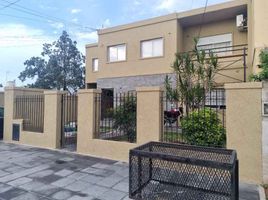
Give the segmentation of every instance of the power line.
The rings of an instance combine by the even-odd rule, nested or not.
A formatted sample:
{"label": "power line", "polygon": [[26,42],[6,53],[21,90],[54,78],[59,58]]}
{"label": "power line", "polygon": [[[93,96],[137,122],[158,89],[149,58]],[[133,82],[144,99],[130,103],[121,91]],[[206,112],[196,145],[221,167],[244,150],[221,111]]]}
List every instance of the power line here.
{"label": "power line", "polygon": [[17,1],[12,2],[0,8],[0,10],[2,10],[11,6],[19,2],[21,0],[17,0]]}
{"label": "power line", "polygon": [[206,1],[203,14],[202,17],[202,18],[199,31],[198,35],[198,39],[199,39],[201,34],[202,28],[204,21],[205,16],[208,4],[208,0],[206,0]]}
{"label": "power line", "polygon": [[17,16],[8,14],[4,14],[0,13],[1,16],[6,16],[15,18],[28,20],[33,21],[43,22],[48,23],[48,21],[46,20],[37,19],[20,16]]}
{"label": "power line", "polygon": [[[93,31],[97,31],[98,29],[82,25],[73,22],[69,22],[63,19],[52,16],[47,15],[39,12],[35,10],[31,9],[28,8],[20,5],[13,5],[15,6],[14,8],[12,4],[10,7],[10,8],[18,11],[21,12],[31,15],[48,20],[56,22],[60,22],[64,24],[68,24],[74,26],[80,27],[85,29],[89,29]],[[3,2],[10,3],[12,3],[6,0],[1,0]]]}

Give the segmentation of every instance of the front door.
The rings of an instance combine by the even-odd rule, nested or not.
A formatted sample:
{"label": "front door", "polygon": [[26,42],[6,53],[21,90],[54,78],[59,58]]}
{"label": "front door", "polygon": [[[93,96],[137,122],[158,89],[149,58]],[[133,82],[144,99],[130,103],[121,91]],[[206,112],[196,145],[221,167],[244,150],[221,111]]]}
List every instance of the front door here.
{"label": "front door", "polygon": [[103,120],[107,114],[107,112],[113,108],[113,104],[114,96],[113,98],[114,94],[112,93],[114,93],[113,89],[102,89],[101,100],[101,119]]}

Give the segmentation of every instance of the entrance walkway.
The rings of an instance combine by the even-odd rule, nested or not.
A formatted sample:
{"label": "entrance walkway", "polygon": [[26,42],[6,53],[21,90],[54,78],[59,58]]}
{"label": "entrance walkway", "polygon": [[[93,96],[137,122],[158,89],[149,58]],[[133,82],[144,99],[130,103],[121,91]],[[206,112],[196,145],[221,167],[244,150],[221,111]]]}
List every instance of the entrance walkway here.
{"label": "entrance walkway", "polygon": [[[128,165],[124,163],[108,160],[84,156],[77,155],[70,153],[49,150],[19,145],[9,144],[0,142],[0,200],[52,200],[128,200]],[[258,190],[257,186],[251,185],[241,184],[240,191],[240,200],[259,200]]]}

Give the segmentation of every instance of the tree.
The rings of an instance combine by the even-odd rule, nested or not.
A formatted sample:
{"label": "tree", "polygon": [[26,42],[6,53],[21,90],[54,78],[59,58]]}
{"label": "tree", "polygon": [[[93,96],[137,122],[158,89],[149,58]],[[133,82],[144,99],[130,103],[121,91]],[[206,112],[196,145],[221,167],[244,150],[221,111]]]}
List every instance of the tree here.
{"label": "tree", "polygon": [[204,103],[204,98],[207,93],[213,88],[213,82],[215,74],[218,69],[218,59],[216,55],[211,51],[207,52],[204,50],[199,50],[197,47],[197,39],[194,39],[195,44],[194,48],[192,52],[180,53],[175,54],[175,60],[172,66],[175,75],[176,81],[176,85],[174,89],[172,86],[170,77],[167,76],[165,80],[165,85],[168,98],[174,100],[179,101],[184,103],[186,107],[186,113],[189,114],[189,111]]}
{"label": "tree", "polygon": [[263,70],[258,74],[252,75],[250,77],[251,80],[256,81],[267,81],[268,79],[268,48],[262,50],[259,56],[260,60],[260,63],[259,68]]}
{"label": "tree", "polygon": [[49,89],[66,90],[70,92],[74,92],[80,88],[84,88],[85,83],[84,78],[85,71],[84,64],[84,57],[77,48],[77,42],[72,40],[69,36],[65,30],[63,32],[59,39],[51,44],[43,44],[43,50],[40,57],[33,57],[25,61],[24,65],[26,66],[25,70],[20,73],[19,78],[21,81],[25,81],[27,79],[33,79],[36,81],[32,84],[28,85],[30,87]]}
{"label": "tree", "polygon": [[172,66],[175,74],[176,86],[172,88],[171,78],[167,76],[165,80],[167,99],[177,101],[185,105],[186,115],[182,117],[181,124],[183,135],[183,139],[190,144],[212,146],[223,146],[225,142],[225,131],[217,114],[213,109],[205,108],[206,95],[214,88],[214,78],[218,68],[218,57],[211,51],[199,50],[197,47],[197,41],[195,38],[195,45],[193,51],[180,54],[176,54],[175,60]]}

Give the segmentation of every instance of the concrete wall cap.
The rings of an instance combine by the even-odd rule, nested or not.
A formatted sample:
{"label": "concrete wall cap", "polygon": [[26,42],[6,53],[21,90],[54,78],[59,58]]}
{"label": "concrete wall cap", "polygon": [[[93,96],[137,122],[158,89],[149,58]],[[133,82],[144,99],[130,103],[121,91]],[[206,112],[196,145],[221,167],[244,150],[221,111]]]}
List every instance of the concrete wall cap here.
{"label": "concrete wall cap", "polygon": [[101,92],[101,90],[99,89],[80,89],[78,92],[78,94],[92,93],[100,94]]}
{"label": "concrete wall cap", "polygon": [[263,87],[263,83],[261,82],[248,82],[244,83],[229,83],[224,85],[224,88],[228,90],[233,89],[261,89]]}
{"label": "concrete wall cap", "polygon": [[62,94],[66,94],[69,92],[65,91],[53,90],[47,90],[49,91],[44,91],[44,94],[47,95],[53,95],[58,94],[56,95]]}
{"label": "concrete wall cap", "polygon": [[31,88],[17,87],[5,87],[4,90],[6,91],[10,90],[19,91],[28,91],[39,92],[43,92],[47,90],[43,89]]}
{"label": "concrete wall cap", "polygon": [[136,88],[136,91],[139,92],[158,92],[156,91],[160,92],[158,91],[164,91],[162,87],[157,86],[155,87],[140,87]]}

